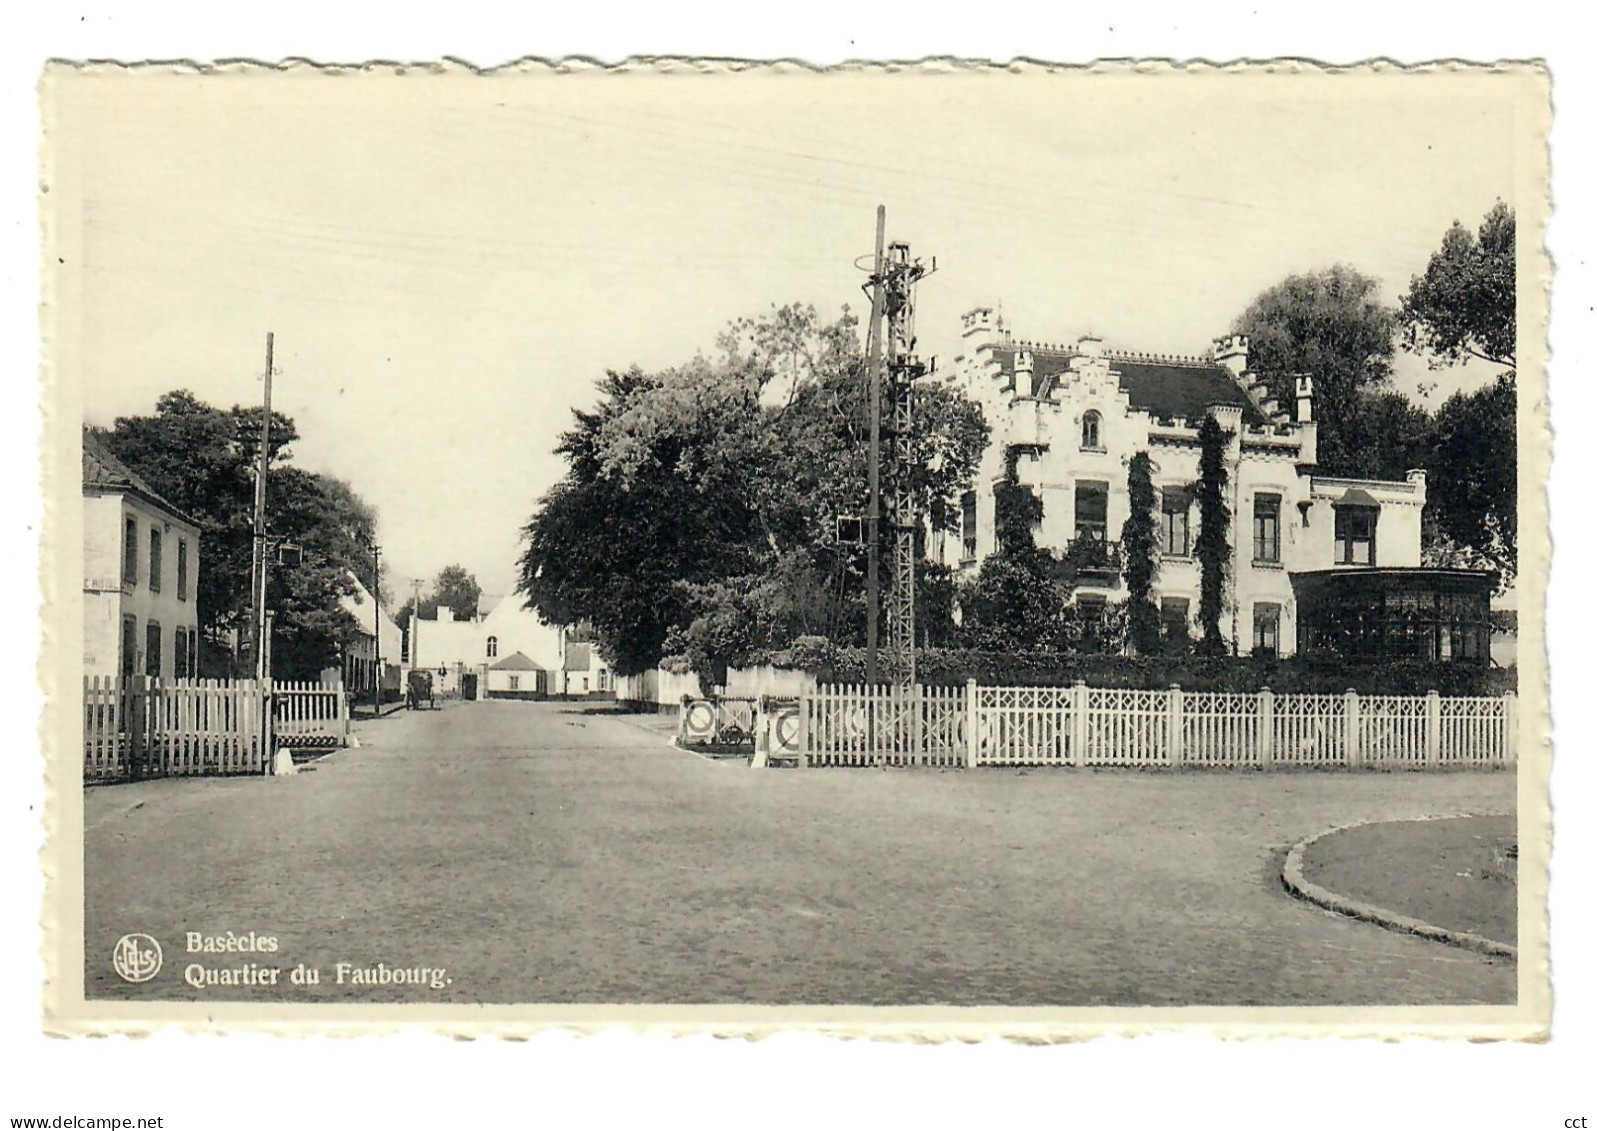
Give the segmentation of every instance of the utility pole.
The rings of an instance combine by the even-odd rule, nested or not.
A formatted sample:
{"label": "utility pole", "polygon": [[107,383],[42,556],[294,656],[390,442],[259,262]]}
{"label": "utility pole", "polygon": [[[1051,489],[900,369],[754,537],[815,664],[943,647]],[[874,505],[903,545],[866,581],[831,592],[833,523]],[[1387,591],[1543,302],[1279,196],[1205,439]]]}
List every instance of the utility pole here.
{"label": "utility pole", "polygon": [[408,619],[409,637],[409,660],[412,668],[416,669],[421,667],[418,653],[420,596],[421,588],[424,583],[422,579],[412,578],[413,593],[412,610]]}
{"label": "utility pole", "polygon": [[382,660],[380,627],[381,623],[380,594],[380,546],[374,542],[371,547],[374,559],[374,583],[372,593],[374,605],[374,708],[374,718],[381,715],[382,669]]}
{"label": "utility pole", "polygon": [[913,383],[929,371],[915,351],[914,310],[915,285],[928,271],[919,261],[911,260],[908,243],[894,241],[887,255],[885,289],[885,318],[887,325],[887,388],[892,416],[892,481],[893,572],[889,598],[889,648],[891,677],[896,686],[912,693],[916,687],[914,615],[915,601],[915,549],[919,523],[913,491],[912,474],[916,462],[913,447]]}
{"label": "utility pole", "polygon": [[254,496],[251,590],[251,627],[256,680],[269,678],[267,637],[266,590],[267,558],[265,515],[271,417],[274,334],[267,332],[262,425]]}
{"label": "utility pole", "polygon": [[867,686],[875,687],[879,678],[879,616],[880,594],[879,575],[881,456],[882,346],[881,322],[885,304],[884,269],[885,205],[878,205],[876,220],[874,266],[870,284],[872,305],[868,332],[869,410],[870,415],[868,473],[867,545],[868,549],[866,615],[867,643]]}

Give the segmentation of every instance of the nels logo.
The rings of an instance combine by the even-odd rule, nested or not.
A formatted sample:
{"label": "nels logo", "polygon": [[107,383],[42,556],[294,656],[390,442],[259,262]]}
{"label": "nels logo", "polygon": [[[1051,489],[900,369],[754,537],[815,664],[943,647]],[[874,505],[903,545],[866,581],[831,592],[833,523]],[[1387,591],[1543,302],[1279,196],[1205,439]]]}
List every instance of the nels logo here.
{"label": "nels logo", "polygon": [[157,940],[146,934],[135,933],[123,936],[115,946],[112,957],[112,966],[116,973],[127,982],[136,983],[146,982],[155,977],[162,965],[162,950]]}

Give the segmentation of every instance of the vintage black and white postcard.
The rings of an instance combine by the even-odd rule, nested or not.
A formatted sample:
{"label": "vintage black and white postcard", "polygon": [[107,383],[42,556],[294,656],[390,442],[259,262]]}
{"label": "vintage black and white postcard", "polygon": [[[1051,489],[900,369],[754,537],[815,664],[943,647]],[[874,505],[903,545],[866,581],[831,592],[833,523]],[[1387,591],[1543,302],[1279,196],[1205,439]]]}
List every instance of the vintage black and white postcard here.
{"label": "vintage black and white postcard", "polygon": [[52,65],[43,76],[49,775],[48,1030],[68,1034],[187,1029],[309,1031],[418,1024],[457,1033],[632,1025],[753,1035],[795,1028],[882,1036],[1065,1038],[1177,1028],[1229,1034],[1539,1037],[1547,1032],[1548,723],[1544,642],[1549,81],[1538,65],[861,64],[838,68],[651,59],[621,66]]}

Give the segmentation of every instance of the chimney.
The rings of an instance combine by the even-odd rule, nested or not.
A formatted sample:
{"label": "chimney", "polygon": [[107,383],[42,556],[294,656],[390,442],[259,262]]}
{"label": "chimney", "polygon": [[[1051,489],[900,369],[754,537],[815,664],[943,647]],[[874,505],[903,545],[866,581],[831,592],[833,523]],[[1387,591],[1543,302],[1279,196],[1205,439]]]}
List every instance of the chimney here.
{"label": "chimney", "polygon": [[1305,423],[1313,420],[1313,384],[1311,376],[1301,375],[1295,378],[1296,398],[1296,418],[1299,423]]}
{"label": "chimney", "polygon": [[437,610],[437,621],[440,623],[452,623],[454,619],[454,614],[452,608],[448,606],[440,605]]}
{"label": "chimney", "polygon": [[1407,482],[1414,485],[1420,501],[1423,504],[1427,497],[1427,472],[1423,469],[1408,469],[1405,475]]}
{"label": "chimney", "polygon": [[1015,379],[1014,392],[1015,396],[1034,397],[1037,393],[1037,386],[1034,373],[1034,358],[1030,350],[1020,349],[1014,354],[1014,367]]}
{"label": "chimney", "polygon": [[1213,359],[1228,369],[1234,377],[1241,377],[1247,369],[1249,342],[1248,336],[1233,334],[1213,340]]}
{"label": "chimney", "polygon": [[1079,339],[1077,345],[1078,352],[1084,357],[1091,358],[1103,358],[1103,340],[1095,334],[1088,334]]}
{"label": "chimney", "polygon": [[996,335],[997,325],[992,307],[975,307],[963,315],[963,323],[962,338],[967,339],[991,339]]}
{"label": "chimney", "polygon": [[1231,404],[1211,403],[1205,407],[1205,415],[1216,420],[1228,434],[1226,457],[1228,462],[1235,462],[1240,452],[1240,443],[1243,424],[1243,406]]}

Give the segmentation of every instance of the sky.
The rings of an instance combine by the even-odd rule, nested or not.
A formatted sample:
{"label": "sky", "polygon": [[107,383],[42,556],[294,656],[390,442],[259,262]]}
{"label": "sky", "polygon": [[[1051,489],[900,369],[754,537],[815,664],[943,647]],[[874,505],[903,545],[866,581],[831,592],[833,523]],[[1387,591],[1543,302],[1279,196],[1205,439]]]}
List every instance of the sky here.
{"label": "sky", "polygon": [[[1017,337],[1063,342],[1093,331],[1114,348],[1200,353],[1258,293],[1291,273],[1345,262],[1375,277],[1394,303],[1457,218],[1473,229],[1493,202],[1524,191],[1526,136],[1507,77],[1062,73],[701,74],[686,66],[673,74],[277,73],[60,75],[46,81],[47,186],[57,197],[59,367],[92,424],[151,411],[162,392],[184,387],[218,407],[259,402],[266,332],[275,334],[274,407],[297,421],[296,463],[344,478],[377,509],[389,585],[398,592],[458,562],[492,594],[514,589],[520,528],[565,467],[551,449],[607,368],[666,368],[709,349],[727,321],[794,301],[859,311],[877,204],[887,206],[888,235],[938,267],[919,287],[921,351],[952,360],[963,310],[997,306]],[[1400,357],[1398,388],[1438,382],[1429,404],[1489,376],[1480,366],[1432,374],[1421,359]]]}

